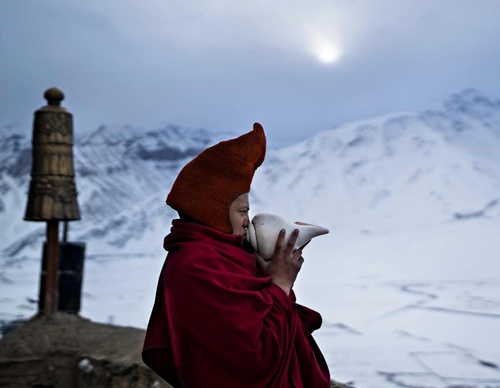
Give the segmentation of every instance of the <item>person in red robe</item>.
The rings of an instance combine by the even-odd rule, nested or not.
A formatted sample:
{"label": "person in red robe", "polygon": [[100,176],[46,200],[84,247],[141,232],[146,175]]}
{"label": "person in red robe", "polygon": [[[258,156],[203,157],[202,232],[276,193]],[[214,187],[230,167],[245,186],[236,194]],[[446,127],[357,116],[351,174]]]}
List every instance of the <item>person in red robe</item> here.
{"label": "person in red robe", "polygon": [[173,386],[182,388],[271,387],[321,388],[330,386],[330,376],[326,362],[311,333],[321,327],[322,319],[319,313],[297,303],[292,287],[303,262],[302,252],[293,248],[299,232],[296,230],[287,242],[283,231],[278,237],[273,258],[268,261],[255,253],[245,237],[249,221],[249,201],[248,194],[255,170],[261,165],[265,157],[266,141],[263,127],[255,122],[253,130],[235,139],[221,142],[203,151],[183,168],[176,179],[167,198],[167,204],[180,213],[180,219],[173,220],[170,233],[165,237],[164,246],[168,254],[160,274],[155,301],[145,337],[142,356],[145,364]]}

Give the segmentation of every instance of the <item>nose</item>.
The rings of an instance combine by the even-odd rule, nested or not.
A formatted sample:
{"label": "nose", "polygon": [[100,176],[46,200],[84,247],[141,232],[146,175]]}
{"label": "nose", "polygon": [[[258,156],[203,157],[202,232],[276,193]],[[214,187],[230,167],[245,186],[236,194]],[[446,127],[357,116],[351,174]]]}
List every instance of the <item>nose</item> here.
{"label": "nose", "polygon": [[249,217],[247,216],[244,221],[243,223],[243,227],[246,228],[248,228],[250,221],[249,222]]}

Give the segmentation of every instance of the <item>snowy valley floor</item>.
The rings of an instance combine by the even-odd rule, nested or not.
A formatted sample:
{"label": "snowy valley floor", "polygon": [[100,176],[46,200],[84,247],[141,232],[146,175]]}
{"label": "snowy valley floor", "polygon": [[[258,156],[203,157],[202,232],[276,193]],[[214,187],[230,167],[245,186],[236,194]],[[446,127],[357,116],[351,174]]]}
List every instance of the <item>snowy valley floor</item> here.
{"label": "snowy valley floor", "polygon": [[[498,221],[480,219],[430,226],[424,229],[375,234],[357,231],[333,233],[310,244],[304,253],[306,261],[295,288],[299,302],[320,311],[324,319],[323,328],[314,335],[329,362],[333,378],[359,388],[422,387],[442,388],[449,387],[500,388],[500,229]],[[98,255],[89,245],[85,263],[82,308],[81,315],[95,321],[145,328],[153,302],[158,275],[164,259],[162,251],[156,256],[138,255]],[[0,318],[2,322],[32,316],[36,311],[40,260],[34,255],[14,259],[0,257]]]}

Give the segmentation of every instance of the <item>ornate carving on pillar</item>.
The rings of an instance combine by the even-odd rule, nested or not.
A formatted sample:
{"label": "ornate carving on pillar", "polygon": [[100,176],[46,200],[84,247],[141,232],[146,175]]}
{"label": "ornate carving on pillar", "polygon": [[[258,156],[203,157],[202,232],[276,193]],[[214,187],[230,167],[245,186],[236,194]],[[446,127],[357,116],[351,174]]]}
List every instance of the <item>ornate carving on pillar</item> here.
{"label": "ornate carving on pillar", "polygon": [[29,191],[28,202],[24,219],[28,221],[48,221],[52,220],[67,221],[80,219],[80,214],[77,199],[73,158],[73,125],[72,114],[59,105],[64,98],[64,94],[58,88],[50,88],[43,94],[49,103],[35,112],[33,130],[33,157],[31,179]]}

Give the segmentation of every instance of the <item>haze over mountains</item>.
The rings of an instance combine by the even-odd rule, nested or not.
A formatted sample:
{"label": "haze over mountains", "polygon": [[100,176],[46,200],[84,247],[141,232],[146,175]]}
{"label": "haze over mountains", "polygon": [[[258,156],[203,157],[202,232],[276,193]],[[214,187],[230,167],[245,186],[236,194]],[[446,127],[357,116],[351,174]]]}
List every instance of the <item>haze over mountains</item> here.
{"label": "haze over mountains", "polygon": [[[500,102],[471,89],[452,96],[444,102],[441,110],[396,113],[368,120],[350,123],[324,131],[304,141],[285,148],[268,150],[266,161],[256,174],[251,199],[252,212],[269,211],[294,219],[317,223],[336,231],[345,229],[374,233],[401,228],[414,228],[442,222],[461,222],[474,217],[500,217]],[[141,133],[129,127],[116,128],[103,126],[75,143],[74,154],[82,221],[70,223],[70,240],[87,242],[89,252],[102,254],[107,252],[146,253],[156,252],[161,246],[161,237],[168,232],[170,219],[176,215],[164,202],[174,177],[184,164],[203,149],[221,140],[238,134],[216,134],[203,129],[194,130],[171,125]],[[0,137],[0,223],[5,231],[0,242],[0,248],[8,256],[17,256],[39,247],[44,235],[44,224],[23,221],[31,163],[30,139],[17,133],[14,128],[3,128]]]}

